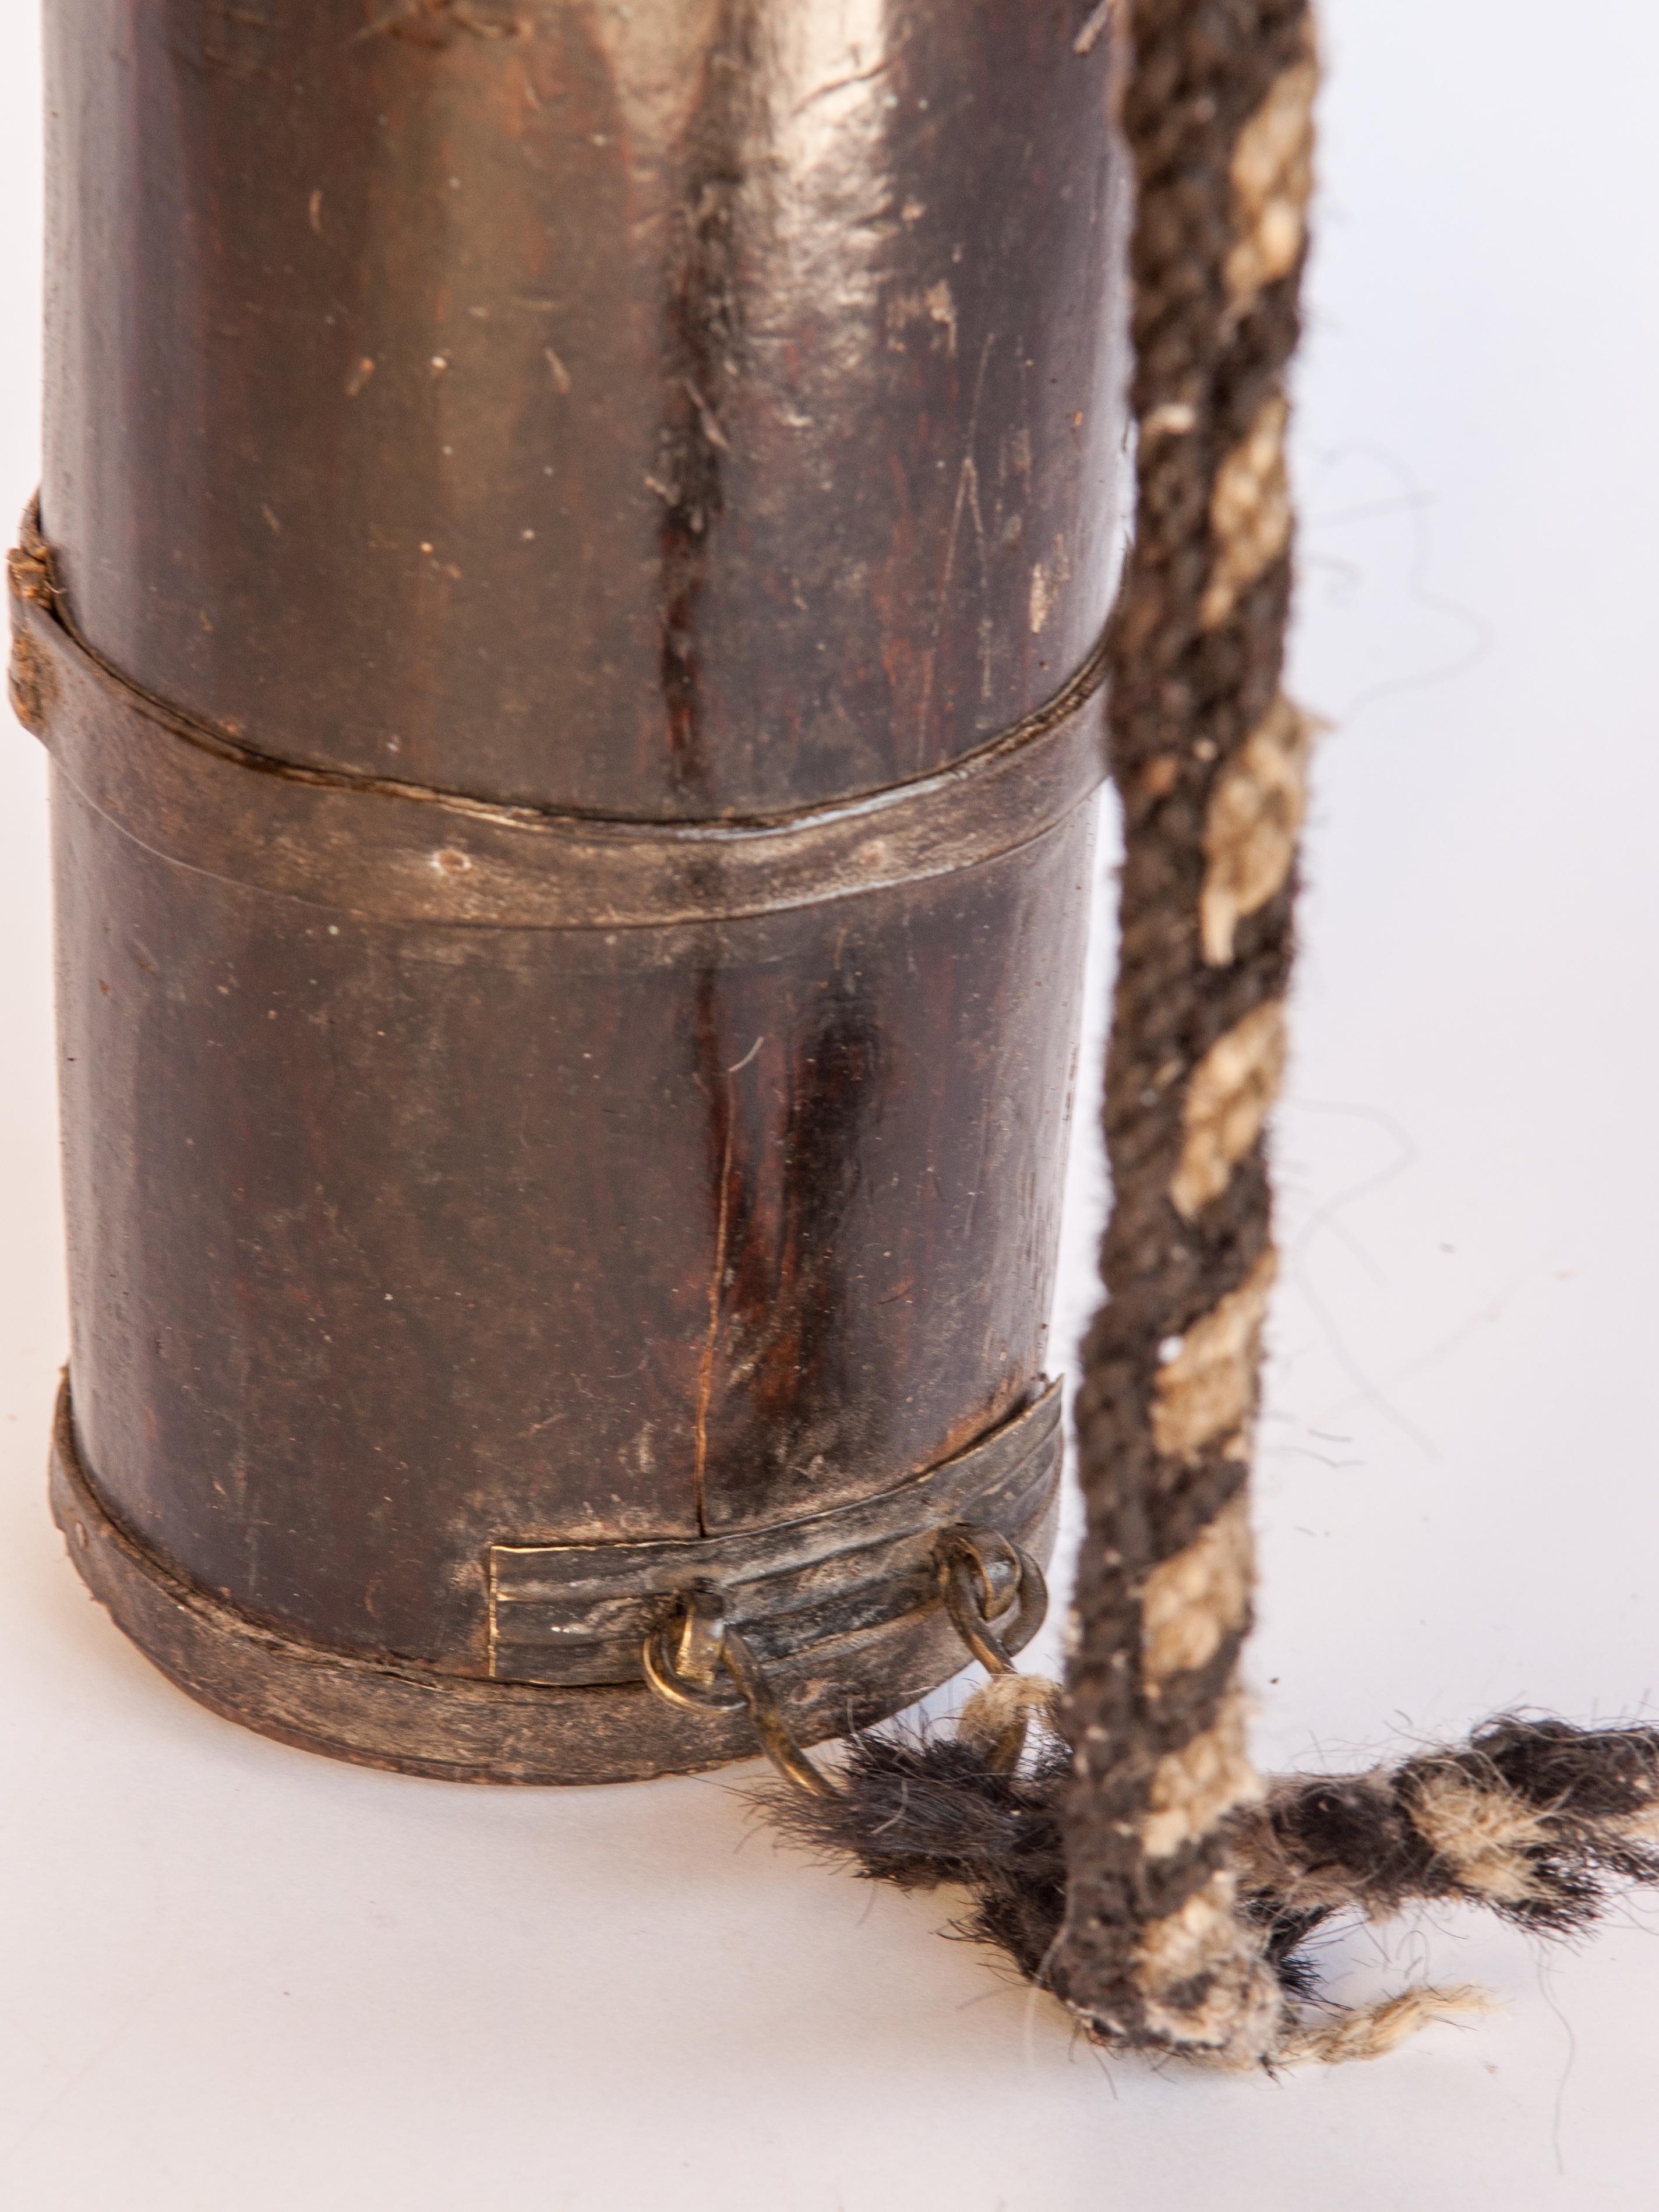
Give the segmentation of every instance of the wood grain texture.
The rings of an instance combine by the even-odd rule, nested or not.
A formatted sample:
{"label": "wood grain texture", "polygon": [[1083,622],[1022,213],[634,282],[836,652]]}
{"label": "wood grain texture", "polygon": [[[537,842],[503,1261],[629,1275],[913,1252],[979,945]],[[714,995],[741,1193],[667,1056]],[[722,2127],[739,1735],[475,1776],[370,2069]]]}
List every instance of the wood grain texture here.
{"label": "wood grain texture", "polygon": [[[209,15],[182,0],[51,0],[46,598],[26,602],[18,694],[53,744],[60,1011],[77,1449],[111,1516],[161,1572],[268,1636],[443,1691],[489,1678],[489,1556],[501,1543],[725,1540],[876,1498],[975,1444],[1029,1401],[1043,1372],[1088,906],[1099,726],[1094,699],[1032,730],[1095,654],[1109,595],[1121,451],[1121,170],[1106,122],[1107,53],[1077,51],[1074,4],[823,9],[812,0],[536,0],[505,14],[344,0]],[[958,1663],[948,1637],[849,1644],[816,1711],[890,1709]],[[48,617],[86,643],[49,665]]]}

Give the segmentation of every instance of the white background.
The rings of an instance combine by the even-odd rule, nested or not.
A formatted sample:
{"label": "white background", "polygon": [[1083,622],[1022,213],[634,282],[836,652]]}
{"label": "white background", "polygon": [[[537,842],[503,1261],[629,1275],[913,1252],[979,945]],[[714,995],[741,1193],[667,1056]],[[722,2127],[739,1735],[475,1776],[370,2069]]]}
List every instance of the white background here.
{"label": "white background", "polygon": [[[1331,1765],[1523,1702],[1583,1717],[1649,1711],[1659,1674],[1659,1488],[1655,1482],[1656,710],[1654,706],[1658,13],[1638,0],[1337,0],[1328,9],[1322,218],[1297,434],[1304,526],[1297,684],[1340,724],[1319,762],[1292,1082],[1279,1127],[1286,1264],[1258,1492],[1265,1583],[1253,1671],[1265,1761]],[[64,1339],[50,1044],[44,775],[33,744],[11,734],[0,750],[0,2199],[58,2212],[441,2212],[475,2204],[726,2212],[1161,2212],[1161,2208],[1389,2212],[1409,2204],[1651,2207],[1658,2140],[1659,1905],[1620,1907],[1594,1948],[1561,1957],[1461,1915],[1333,1947],[1343,1990],[1376,1992],[1420,1971],[1486,1984],[1503,2009],[1475,2027],[1438,2027],[1385,2063],[1267,2081],[1105,2061],[938,1928],[949,1902],[883,1894],[781,1853],[752,1829],[731,1777],[568,1793],[468,1790],[355,1771],[265,1743],[198,1711],[128,1650],[72,1577],[47,1518],[42,1476],[50,1401]],[[27,0],[0,0],[0,510],[19,509],[36,471],[39,166],[35,23]],[[1061,1314],[1068,1332],[1087,1304],[1095,1164],[1085,1135]]]}

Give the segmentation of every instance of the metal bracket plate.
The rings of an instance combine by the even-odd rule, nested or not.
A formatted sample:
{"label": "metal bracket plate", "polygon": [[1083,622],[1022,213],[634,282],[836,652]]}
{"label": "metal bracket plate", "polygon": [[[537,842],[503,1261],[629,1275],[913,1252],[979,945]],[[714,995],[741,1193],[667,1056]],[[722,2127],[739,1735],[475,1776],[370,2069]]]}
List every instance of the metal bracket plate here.
{"label": "metal bracket plate", "polygon": [[572,1686],[640,1680],[642,1639],[690,1583],[707,1581],[722,1592],[727,1617],[762,1660],[774,1660],[938,1604],[940,1597],[932,1544],[940,1527],[967,1520],[1019,1539],[1045,1516],[1059,1480],[1063,1454],[1060,1383],[1056,1380],[1045,1385],[1028,1407],[960,1455],[886,1492],[829,1512],[761,1530],[712,1538],[638,1542],[495,1544],[488,1554],[490,1671],[495,1680]]}

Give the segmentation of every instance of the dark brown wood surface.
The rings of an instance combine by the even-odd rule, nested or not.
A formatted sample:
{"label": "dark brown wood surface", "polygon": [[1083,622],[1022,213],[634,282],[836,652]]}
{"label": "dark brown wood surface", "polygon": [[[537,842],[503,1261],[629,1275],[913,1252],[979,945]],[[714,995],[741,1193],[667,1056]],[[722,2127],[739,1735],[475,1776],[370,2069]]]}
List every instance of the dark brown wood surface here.
{"label": "dark brown wood surface", "polygon": [[[1085,8],[1008,0],[959,10],[730,0],[392,8],[391,0],[207,12],[178,0],[54,0],[47,459],[40,516],[67,617],[117,674],[266,761],[644,824],[780,814],[921,776],[1051,700],[1091,652],[1104,613],[1121,427],[1115,392],[1119,288],[1104,40],[1076,50]],[[1093,838],[1088,801],[980,866],[740,919],[589,929],[377,917],[158,851],[62,776],[56,801],[76,1425],[85,1472],[120,1523],[174,1572],[252,1620],[340,1652],[483,1674],[492,1545],[753,1531],[889,1489],[965,1446],[1025,1401],[1043,1370]]]}
{"label": "dark brown wood surface", "polygon": [[1050,696],[1092,646],[1104,617],[1121,441],[1105,38],[1076,53],[1082,0],[836,5],[799,0],[280,0],[238,9],[183,0],[51,0],[49,410],[43,520],[92,645],[157,694],[283,757],[508,799],[642,817],[764,811],[884,785],[954,757]]}
{"label": "dark brown wood surface", "polygon": [[479,1668],[485,1656],[485,1552],[500,1540],[682,1534],[763,1525],[889,1486],[963,1445],[1018,1404],[1042,1368],[1089,868],[1087,815],[1012,856],[964,875],[746,923],[647,933],[452,931],[342,921],[157,860],[63,789],[57,809],[63,1082],[75,1289],[71,1364],[87,1463],[134,1530],[208,1586],[256,1614],[348,1644]]}

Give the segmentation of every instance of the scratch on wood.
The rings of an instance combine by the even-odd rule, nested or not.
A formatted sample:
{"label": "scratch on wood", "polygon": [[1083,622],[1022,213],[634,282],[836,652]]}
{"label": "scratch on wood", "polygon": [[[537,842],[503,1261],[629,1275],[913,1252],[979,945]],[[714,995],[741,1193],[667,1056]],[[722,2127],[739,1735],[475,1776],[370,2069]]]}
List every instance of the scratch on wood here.
{"label": "scratch on wood", "polygon": [[1101,0],[1079,30],[1073,42],[1073,52],[1080,58],[1089,54],[1109,24],[1115,9],[1115,0]]}
{"label": "scratch on wood", "polygon": [[792,112],[792,116],[798,116],[816,102],[845,88],[877,81],[888,73],[891,65],[889,60],[884,59],[869,68],[838,78],[818,87],[799,101]]}
{"label": "scratch on wood", "polygon": [[934,675],[954,571],[957,540],[965,506],[973,520],[979,561],[981,599],[989,584],[985,532],[979,497],[978,472],[972,455],[988,359],[995,340],[995,332],[988,333],[982,347],[966,436],[966,449],[960,469],[935,611],[933,641],[926,659],[919,714],[917,767],[927,766],[927,742]]}
{"label": "scratch on wood", "polygon": [[394,35],[426,46],[438,48],[450,45],[457,30],[486,40],[516,39],[525,34],[528,26],[518,16],[505,10],[471,5],[469,0],[394,0],[394,4],[373,19],[352,36],[353,45],[379,35]]}
{"label": "scratch on wood", "polygon": [[735,1118],[732,1094],[732,1076],[726,1078],[727,1103],[716,1231],[716,1248],[708,1290],[708,1325],[699,1370],[697,1401],[695,1420],[694,1498],[698,1533],[708,1534],[706,1479],[708,1450],[708,1419],[711,1401],[728,1237],[732,1160]]}

